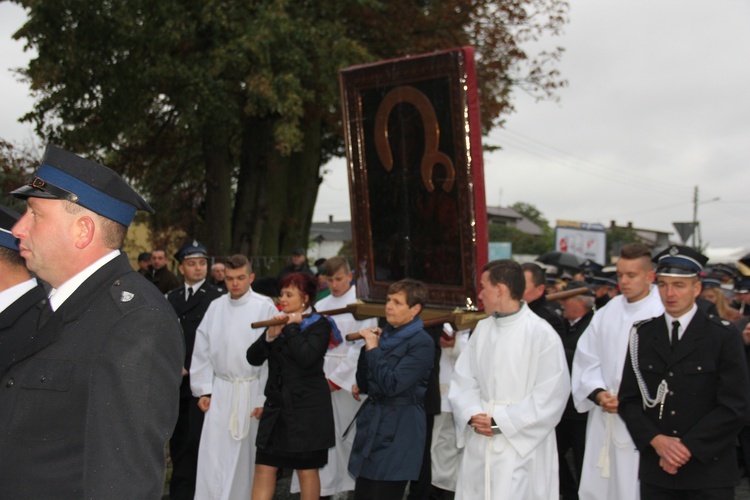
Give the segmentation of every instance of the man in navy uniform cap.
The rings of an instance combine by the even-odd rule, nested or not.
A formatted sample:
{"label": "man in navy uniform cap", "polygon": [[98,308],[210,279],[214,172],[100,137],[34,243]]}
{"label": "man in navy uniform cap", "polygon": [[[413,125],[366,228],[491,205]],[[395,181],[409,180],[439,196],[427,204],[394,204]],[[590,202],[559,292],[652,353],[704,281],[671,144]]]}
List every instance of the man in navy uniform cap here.
{"label": "man in navy uniform cap", "polygon": [[600,273],[596,273],[586,279],[586,281],[590,284],[595,297],[595,309],[598,310],[602,308],[610,301],[612,297],[611,292],[616,292],[618,284],[616,276],[612,276],[601,272]]}
{"label": "man in navy uniform cap", "polygon": [[303,247],[298,247],[293,250],[289,264],[280,271],[277,277],[279,281],[287,274],[301,272],[312,274],[312,272],[307,261],[306,251]]}
{"label": "man in navy uniform cap", "polygon": [[170,498],[190,500],[194,499],[199,444],[204,415],[198,406],[198,398],[193,397],[191,392],[189,371],[195,340],[196,331],[211,302],[223,294],[206,280],[208,268],[207,261],[208,256],[206,248],[196,240],[187,243],[174,255],[179,264],[178,269],[184,280],[184,284],[168,293],[167,298],[177,314],[181,325],[185,341],[186,352],[183,367],[183,380],[180,389],[180,403],[178,420],[170,442],[170,454],[172,462],[172,474],[170,482]]}
{"label": "man in navy uniform cap", "polygon": [[0,376],[29,349],[33,348],[34,336],[42,301],[47,297],[42,286],[32,277],[26,268],[24,259],[20,257],[16,238],[10,233],[20,214],[4,206],[0,206]]}
{"label": "man in navy uniform cap", "polygon": [[523,300],[534,313],[549,323],[556,332],[563,338],[567,329],[563,319],[554,308],[553,305],[546,300],[546,274],[543,268],[535,263],[526,263],[522,265],[525,278],[525,288],[523,296]]}
{"label": "man in navy uniform cap", "polygon": [[734,283],[733,290],[735,294],[735,305],[738,311],[744,316],[750,316],[750,276],[740,275],[734,279]]}
{"label": "man in navy uniform cap", "polygon": [[[734,278],[734,292],[745,295],[750,295],[750,253],[740,258],[736,263],[736,272]],[[746,309],[750,309],[750,297],[744,297],[748,300],[745,301]],[[750,315],[750,310],[747,310],[744,315]]]}
{"label": "man in navy uniform cap", "polygon": [[138,267],[137,271],[142,275],[147,277],[149,271],[149,267],[151,259],[151,252],[143,252],[138,255],[137,259]]}
{"label": "man in navy uniform cap", "polygon": [[[560,486],[560,495],[563,500],[578,499],[578,490],[582,471],[587,420],[587,414],[577,412],[571,394],[562,417],[555,430],[557,439]],[[589,284],[582,281],[570,281],[565,290],[585,289],[586,291],[578,295],[564,298],[559,301],[563,311],[562,316],[565,321],[566,330],[561,337],[569,371],[572,371],[573,361],[578,340],[590,323],[594,314],[595,297]],[[568,450],[572,452],[573,462],[569,462],[567,458]]]}
{"label": "man in navy uniform cap", "polygon": [[12,229],[28,268],[53,287],[40,317],[33,348],[20,357],[1,375],[0,418],[4,428],[0,438],[0,474],[4,498],[37,498],[156,499],[161,497],[165,470],[164,447],[176,421],[184,348],[179,322],[164,296],[132,268],[125,254],[118,251],[137,210],[154,211],[118,174],[103,166],[53,146],[48,146],[43,162],[30,183],[10,193],[27,202],[27,210]]}
{"label": "man in navy uniform cap", "polygon": [[657,284],[665,310],[662,316],[636,323],[631,332],[630,346],[620,391],[620,414],[640,452],[641,497],[645,500],[657,498],[704,499],[734,499],[734,485],[739,483],[735,440],[749,416],[749,388],[747,368],[742,341],[738,332],[727,322],[715,317],[709,317],[696,306],[695,301],[701,290],[700,274],[707,260],[705,256],[686,246],[672,246],[657,255]]}

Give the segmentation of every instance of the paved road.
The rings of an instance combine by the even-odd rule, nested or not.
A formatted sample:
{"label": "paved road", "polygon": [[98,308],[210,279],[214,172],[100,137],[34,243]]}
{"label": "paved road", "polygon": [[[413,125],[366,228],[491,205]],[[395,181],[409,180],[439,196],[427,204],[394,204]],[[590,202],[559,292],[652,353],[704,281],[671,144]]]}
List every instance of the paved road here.
{"label": "paved road", "polygon": [[[276,494],[274,496],[274,500],[298,500],[301,496],[298,494],[289,494],[290,482],[290,474],[285,474],[277,484]],[[750,488],[748,482],[748,478],[742,478],[740,486],[736,489],[735,496],[735,500],[750,500]],[[340,494],[335,496],[334,500],[352,500],[353,495],[349,494]],[[163,500],[168,500],[169,498],[168,493],[166,490]]]}

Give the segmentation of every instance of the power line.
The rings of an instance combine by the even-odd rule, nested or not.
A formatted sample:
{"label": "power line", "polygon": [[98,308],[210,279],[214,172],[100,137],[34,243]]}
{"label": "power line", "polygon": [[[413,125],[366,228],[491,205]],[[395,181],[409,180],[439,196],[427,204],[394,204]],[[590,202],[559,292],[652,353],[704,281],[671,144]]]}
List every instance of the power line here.
{"label": "power line", "polygon": [[682,203],[673,204],[661,207],[653,208],[641,211],[622,214],[613,215],[610,217],[615,219],[621,217],[627,217],[635,215],[640,215],[646,213],[650,213],[658,211],[665,210],[691,204],[692,203],[687,201]]}
{"label": "power line", "polygon": [[609,173],[599,173],[578,165],[572,164],[565,160],[557,158],[544,151],[540,151],[532,146],[527,145],[520,141],[512,137],[506,137],[506,145],[520,150],[533,155],[538,156],[548,161],[559,164],[573,170],[585,173],[587,175],[600,178],[607,181],[627,186],[632,188],[663,195],[665,194],[681,198],[686,198],[685,194],[669,193],[661,184],[659,187],[653,186],[647,182],[637,180],[631,176],[631,177],[623,179],[614,179]]}
{"label": "power line", "polygon": [[[680,189],[679,185],[675,187],[672,179],[668,184],[654,179],[650,179],[639,173],[637,177],[641,182],[634,184],[631,182],[634,176],[611,167],[607,167],[589,160],[584,159],[555,147],[509,129],[498,129],[499,132],[510,134],[515,137],[517,141],[522,140],[532,144],[526,146],[533,148],[543,148],[550,151],[555,155],[566,157],[568,161],[584,164],[593,167],[597,170],[608,172],[605,174],[598,174],[599,178],[606,174],[604,178],[610,181],[617,182],[649,191],[644,185],[659,185],[658,191],[660,194],[672,194],[683,198],[687,196],[684,191],[674,191],[673,188]],[[590,170],[585,169],[582,165],[577,168],[593,175],[597,175]],[[613,175],[622,177],[619,181],[612,178]],[[513,139],[514,137],[505,136],[506,139]],[[683,187],[684,190],[693,189],[688,187]],[[570,167],[568,163],[563,164]]]}
{"label": "power line", "polygon": [[730,217],[735,218],[743,223],[747,223],[747,219],[744,217],[740,217],[740,215],[736,213],[729,211],[724,211],[723,208],[718,205],[714,204],[713,204],[708,208],[712,208],[717,211],[726,216]]}

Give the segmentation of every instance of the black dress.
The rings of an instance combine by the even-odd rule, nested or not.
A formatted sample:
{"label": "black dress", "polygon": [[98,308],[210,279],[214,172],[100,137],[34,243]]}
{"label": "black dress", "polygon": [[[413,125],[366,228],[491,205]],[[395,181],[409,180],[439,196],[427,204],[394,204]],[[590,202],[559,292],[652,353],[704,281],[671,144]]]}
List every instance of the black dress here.
{"label": "black dress", "polygon": [[256,441],[257,450],[256,463],[270,466],[300,470],[319,468],[326,465],[328,449],[335,444],[335,435],[330,390],[323,371],[323,365],[331,334],[331,326],[327,319],[316,315],[305,321],[305,329],[296,323],[287,324],[277,338],[268,342],[264,333],[247,351],[247,361],[256,367],[268,360],[268,379],[265,390],[266,399]]}

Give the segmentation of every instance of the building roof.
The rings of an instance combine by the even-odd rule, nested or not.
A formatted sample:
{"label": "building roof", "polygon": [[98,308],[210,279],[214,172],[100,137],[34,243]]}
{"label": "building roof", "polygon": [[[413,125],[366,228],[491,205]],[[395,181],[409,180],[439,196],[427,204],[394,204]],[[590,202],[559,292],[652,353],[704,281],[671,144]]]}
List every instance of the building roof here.
{"label": "building roof", "polygon": [[492,207],[488,206],[487,209],[488,221],[491,222],[503,223],[515,227],[524,233],[536,236],[542,235],[542,231],[539,226],[512,208],[506,207]]}
{"label": "building roof", "polygon": [[309,236],[311,240],[318,242],[325,241],[348,241],[352,240],[352,226],[350,221],[342,221],[340,222],[314,222],[311,224]]}
{"label": "building roof", "polygon": [[664,231],[652,229],[634,227],[631,221],[626,224],[628,225],[617,225],[615,221],[612,220],[607,231],[614,229],[620,229],[631,230],[643,244],[653,249],[669,246],[671,243],[669,236],[673,233],[670,231]]}
{"label": "building roof", "polygon": [[496,218],[504,218],[508,219],[517,220],[523,219],[523,216],[512,208],[502,207],[498,207],[486,206],[487,214],[489,219]]}

